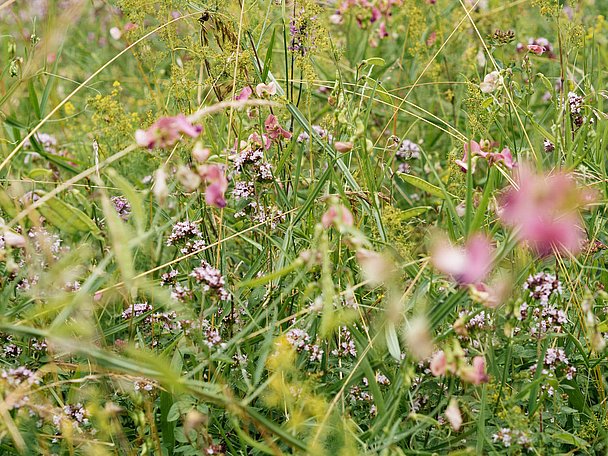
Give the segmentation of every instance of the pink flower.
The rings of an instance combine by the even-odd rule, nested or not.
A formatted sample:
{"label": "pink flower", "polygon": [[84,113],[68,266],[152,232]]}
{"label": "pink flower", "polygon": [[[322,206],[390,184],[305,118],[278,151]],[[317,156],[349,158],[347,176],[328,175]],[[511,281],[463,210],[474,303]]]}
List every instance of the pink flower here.
{"label": "pink flower", "polygon": [[388,31],[387,31],[385,22],[381,22],[378,29],[378,34],[380,39],[382,39],[388,37],[389,35]]}
{"label": "pink flower", "polygon": [[135,134],[136,141],[138,145],[152,149],[156,147],[162,148],[171,146],[177,142],[183,134],[193,137],[198,137],[202,131],[202,127],[192,125],[190,121],[182,114],[172,117],[163,117],[158,120],[146,130],[137,130]]}
{"label": "pink flower", "polygon": [[292,138],[292,134],[288,131],[282,128],[278,121],[277,117],[271,113],[267,118],[265,122],[265,128],[268,135],[271,140],[275,140],[281,137],[288,139]]}
{"label": "pink flower", "polygon": [[253,91],[252,91],[251,87],[247,86],[245,86],[241,91],[235,98],[235,100],[240,101],[244,101],[248,100],[250,96],[251,96]]}
{"label": "pink flower", "polygon": [[226,178],[223,168],[218,165],[202,165],[197,168],[200,177],[207,183],[205,194],[206,203],[211,206],[222,208],[226,206],[225,193],[228,186],[228,181]]}
{"label": "pink flower", "polygon": [[458,431],[461,426],[463,421],[461,413],[456,399],[452,398],[448,406],[445,411],[445,416],[454,431]]}
{"label": "pink flower", "polygon": [[450,275],[460,284],[475,284],[481,282],[491,270],[493,249],[489,239],[485,236],[481,234],[477,234],[470,237],[463,248],[455,247],[445,240],[435,241],[431,254],[432,262],[437,269],[443,273]]}
{"label": "pink flower", "polygon": [[512,154],[509,148],[505,147],[500,153],[490,153],[487,158],[490,165],[501,162],[505,167],[509,169],[513,169],[516,165],[513,158]]}
{"label": "pink flower", "polygon": [[277,88],[275,82],[271,82],[268,84],[261,83],[257,85],[255,90],[258,97],[263,98],[264,94],[268,94],[270,96],[274,96],[277,92]]}
{"label": "pink flower", "polygon": [[344,153],[348,152],[353,149],[353,144],[352,142],[348,142],[336,141],[334,144],[334,148],[339,152]]}
{"label": "pink flower", "polygon": [[582,248],[582,243],[586,236],[578,209],[590,203],[592,198],[578,188],[573,178],[564,173],[557,173],[549,175],[536,174],[526,167],[521,168],[518,178],[518,188],[510,187],[503,196],[499,210],[499,216],[504,224],[518,229],[518,235],[541,257],[549,255],[553,252],[576,254]]}
{"label": "pink flower", "polygon": [[546,50],[547,49],[543,46],[532,44],[531,45],[527,45],[527,50],[537,55],[542,55]]}
{"label": "pink flower", "polygon": [[463,381],[477,385],[487,382],[489,378],[485,371],[485,361],[484,357],[480,356],[476,356],[473,360],[472,366],[467,366],[462,369],[460,375]]}
{"label": "pink flower", "polygon": [[464,154],[462,160],[455,160],[455,163],[459,165],[465,173],[468,169],[468,155],[470,152],[471,156],[472,172],[475,172],[475,167],[476,157],[480,157],[484,158],[487,156],[487,152],[483,151],[481,145],[472,139],[468,144],[466,142],[464,145]]}
{"label": "pink flower", "polygon": [[351,227],[354,221],[352,213],[344,206],[339,204],[331,206],[324,214],[321,221],[323,226],[327,229],[334,225],[338,227],[344,226]]}
{"label": "pink flower", "polygon": [[444,351],[440,350],[434,354],[432,358],[430,363],[430,367],[432,375],[436,377],[444,375],[446,371],[447,365],[447,358]]}

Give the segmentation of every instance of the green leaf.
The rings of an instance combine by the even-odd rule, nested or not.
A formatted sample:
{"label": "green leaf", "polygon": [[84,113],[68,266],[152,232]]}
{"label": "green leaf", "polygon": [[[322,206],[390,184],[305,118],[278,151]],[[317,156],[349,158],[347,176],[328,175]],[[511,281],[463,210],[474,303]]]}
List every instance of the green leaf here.
{"label": "green leaf", "polygon": [[447,192],[445,192],[440,188],[432,184],[417,176],[411,174],[403,173],[398,173],[399,177],[408,183],[419,189],[424,191],[436,197],[444,199],[447,197],[456,198],[455,196]]}
{"label": "green leaf", "polygon": [[421,215],[428,211],[428,210],[433,209],[431,206],[418,206],[420,207],[415,207],[404,210],[400,212],[400,217],[402,221],[408,220],[410,219]]}
{"label": "green leaf", "polygon": [[38,208],[39,212],[47,219],[47,221],[62,231],[73,234],[81,232],[89,233],[95,237],[101,240],[101,234],[99,229],[95,223],[81,210],[55,197],[54,197]]}
{"label": "green leaf", "polygon": [[392,357],[397,360],[401,360],[401,352],[399,342],[395,325],[392,322],[388,321],[385,327],[385,336],[388,350]]}
{"label": "green leaf", "polygon": [[567,444],[575,446],[579,448],[583,448],[589,446],[588,442],[581,438],[572,434],[565,432],[556,433],[551,436],[554,439]]}

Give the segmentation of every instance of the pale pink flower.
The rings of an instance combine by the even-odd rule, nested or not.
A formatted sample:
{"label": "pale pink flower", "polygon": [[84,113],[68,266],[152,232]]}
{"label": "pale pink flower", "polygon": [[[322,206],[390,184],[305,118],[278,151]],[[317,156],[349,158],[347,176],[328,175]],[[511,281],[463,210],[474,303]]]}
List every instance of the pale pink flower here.
{"label": "pale pink flower", "polygon": [[493,248],[490,241],[485,235],[479,234],[475,234],[468,239],[463,248],[451,245],[447,240],[443,239],[435,241],[431,253],[431,258],[434,265],[440,272],[450,275],[460,284],[475,284],[481,282],[487,275],[490,271],[492,264]]}
{"label": "pale pink flower", "polygon": [[334,144],[335,149],[339,152],[341,153],[345,153],[350,151],[353,147],[353,143],[352,142],[348,142],[336,141]]}
{"label": "pale pink flower", "polygon": [[460,376],[463,381],[477,385],[488,382],[489,378],[485,370],[485,358],[482,356],[476,356],[473,360],[472,366],[466,366],[462,368],[460,372]]}
{"label": "pale pink flower", "polygon": [[458,431],[460,428],[463,422],[462,416],[456,399],[452,398],[448,406],[445,411],[445,416],[454,431]]}
{"label": "pale pink flower", "polygon": [[527,50],[537,55],[542,55],[546,50],[547,49],[543,46],[531,44],[532,45],[527,45]]}
{"label": "pale pink flower", "polygon": [[286,139],[290,139],[292,135],[290,132],[282,128],[278,121],[277,117],[271,113],[265,121],[264,125],[269,138],[272,140],[275,140],[281,137]]}
{"label": "pale pink flower", "polygon": [[193,150],[192,151],[192,156],[194,160],[200,163],[202,163],[206,162],[211,153],[210,149],[206,148],[205,148],[201,142],[197,142],[194,146]]}
{"label": "pale pink flower", "polygon": [[521,167],[518,178],[518,188],[510,187],[504,195],[499,208],[499,216],[504,224],[518,229],[518,235],[541,257],[549,255],[553,252],[576,254],[581,248],[586,235],[579,212],[580,208],[590,203],[592,198],[588,192],[581,191],[577,186],[573,178],[563,172],[548,175],[536,174],[527,167]]}
{"label": "pale pink flower", "polygon": [[352,213],[345,206],[336,204],[331,206],[323,215],[321,221],[323,226],[327,229],[334,225],[338,227],[344,227],[342,226],[351,227],[354,221]]}
{"label": "pale pink flower", "polygon": [[498,71],[493,71],[485,76],[483,82],[481,82],[479,86],[481,91],[484,93],[490,93],[495,91],[500,88],[503,82],[503,78]]}
{"label": "pale pink flower", "polygon": [[430,367],[432,375],[436,377],[444,375],[446,373],[447,365],[447,359],[446,355],[444,351],[440,350],[435,353],[432,358],[430,362]]}
{"label": "pale pink flower", "polygon": [[135,134],[136,141],[138,145],[152,149],[156,147],[162,148],[171,146],[177,142],[183,134],[193,137],[198,137],[202,131],[202,127],[194,125],[182,114],[172,117],[163,117],[158,120],[146,130],[137,130]]}
{"label": "pale pink flower", "polygon": [[264,94],[269,94],[267,95],[272,96],[277,93],[277,89],[276,85],[274,81],[273,81],[268,84],[261,83],[257,85],[255,90],[256,94],[260,98],[264,96]]}

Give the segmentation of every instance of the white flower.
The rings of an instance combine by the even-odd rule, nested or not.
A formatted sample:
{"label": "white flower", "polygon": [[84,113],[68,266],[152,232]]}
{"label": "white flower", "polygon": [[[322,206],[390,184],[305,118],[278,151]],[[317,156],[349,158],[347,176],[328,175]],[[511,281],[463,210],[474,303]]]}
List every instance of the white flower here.
{"label": "white flower", "polygon": [[484,93],[489,93],[494,91],[500,88],[503,83],[503,79],[498,71],[494,71],[484,76],[484,81],[480,83],[480,90]]}

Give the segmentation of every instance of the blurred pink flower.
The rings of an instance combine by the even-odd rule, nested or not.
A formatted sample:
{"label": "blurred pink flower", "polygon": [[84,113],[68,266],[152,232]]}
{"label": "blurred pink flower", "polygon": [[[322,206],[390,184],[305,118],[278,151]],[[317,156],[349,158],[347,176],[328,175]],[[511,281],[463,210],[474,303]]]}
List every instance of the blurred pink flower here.
{"label": "blurred pink flower", "polygon": [[448,406],[445,411],[445,416],[454,431],[458,431],[461,426],[463,421],[460,409],[459,410],[457,399],[452,398]]}
{"label": "blurred pink flower", "polygon": [[349,209],[344,206],[340,204],[336,204],[331,206],[324,214],[321,221],[323,226],[327,229],[334,225],[338,227],[344,227],[342,226],[351,227],[354,221],[353,216]]}
{"label": "blurred pink flower", "polygon": [[446,371],[447,365],[447,358],[444,351],[440,350],[435,353],[432,358],[430,362],[430,367],[432,375],[436,377],[444,375]]}
{"label": "blurred pink flower", "polygon": [[257,85],[255,91],[256,91],[256,95],[261,98],[265,94],[267,94],[271,96],[275,95],[277,92],[277,88],[275,82],[271,82],[268,84],[261,83]]}
{"label": "blurred pink flower", "polygon": [[521,167],[518,178],[518,188],[511,186],[503,196],[499,210],[499,216],[504,224],[518,229],[518,235],[541,257],[549,255],[554,252],[576,254],[581,248],[586,236],[578,209],[592,202],[593,197],[590,193],[581,191],[577,186],[573,178],[562,172],[546,175],[533,173],[528,167]]}
{"label": "blurred pink flower", "polygon": [[477,385],[487,382],[489,378],[485,370],[485,360],[483,356],[476,356],[473,360],[472,366],[466,366],[462,368],[460,372],[460,376],[463,381]]}
{"label": "blurred pink flower", "polygon": [[253,91],[252,91],[251,87],[247,86],[245,86],[241,91],[235,98],[235,100],[240,101],[244,101],[248,100],[250,96],[251,96]]}
{"label": "blurred pink flower", "polygon": [[475,284],[481,282],[487,275],[491,271],[493,248],[490,241],[485,235],[479,234],[475,234],[468,239],[463,248],[453,246],[448,241],[444,239],[434,242],[431,253],[431,258],[434,265],[440,272],[450,275],[460,284]]}
{"label": "blurred pink flower", "polygon": [[159,119],[146,130],[137,130],[135,134],[136,141],[139,146],[146,147],[150,149],[157,147],[163,148],[171,146],[177,142],[183,134],[193,137],[198,137],[202,131],[202,127],[194,125],[182,114],[172,117],[163,117]]}
{"label": "blurred pink flower", "polygon": [[228,181],[222,167],[218,165],[202,165],[197,168],[200,177],[205,181],[207,185],[205,193],[205,200],[207,204],[215,207],[222,208],[226,206],[225,193],[228,186]]}
{"label": "blurred pink flower", "polygon": [[277,117],[271,113],[265,121],[264,125],[267,133],[270,139],[275,140],[281,137],[288,139],[292,138],[292,134],[288,131],[282,128],[278,121]]}
{"label": "blurred pink flower", "polygon": [[532,45],[527,45],[527,50],[537,55],[542,55],[546,50],[547,49],[543,46],[531,44]]}

